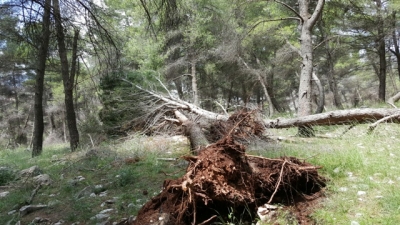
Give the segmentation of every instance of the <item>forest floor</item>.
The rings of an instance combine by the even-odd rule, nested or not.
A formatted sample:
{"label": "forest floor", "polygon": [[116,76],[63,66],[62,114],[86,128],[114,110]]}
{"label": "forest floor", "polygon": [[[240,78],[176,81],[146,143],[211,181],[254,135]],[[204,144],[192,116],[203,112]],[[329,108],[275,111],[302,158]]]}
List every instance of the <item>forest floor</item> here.
{"label": "forest floor", "polygon": [[[0,193],[6,193],[4,197],[0,197],[0,224],[37,224],[104,224],[105,219],[114,222],[126,221],[136,216],[141,207],[153,197],[159,195],[165,179],[178,179],[185,174],[187,162],[179,158],[189,153],[187,140],[182,137],[155,137],[133,136],[126,139],[108,143],[98,147],[70,153],[64,144],[48,146],[44,149],[42,156],[32,159],[29,152],[23,149],[7,150],[0,150],[0,179]],[[358,125],[343,134],[349,126],[316,127],[317,138],[300,138],[295,136],[297,129],[275,129],[268,131],[273,139],[278,140],[270,143],[259,142],[249,145],[246,154],[277,159],[284,156],[292,156],[320,167],[319,173],[328,180],[321,196],[311,201],[290,206],[278,205],[279,209],[274,220],[274,224],[297,224],[301,215],[308,220],[300,224],[400,224],[400,168],[399,163],[400,126],[392,124],[382,124],[371,134],[367,134],[368,125]],[[50,185],[38,188],[34,181],[27,179],[14,180],[19,171],[37,165],[43,174],[48,174],[52,181]],[[225,210],[233,216],[227,217],[220,216],[222,212],[215,212],[218,216],[216,224],[240,224],[246,216],[246,208],[237,215],[229,207]],[[47,207],[22,216],[17,211],[28,202],[33,205],[43,204]],[[259,218],[251,218],[255,223]]]}

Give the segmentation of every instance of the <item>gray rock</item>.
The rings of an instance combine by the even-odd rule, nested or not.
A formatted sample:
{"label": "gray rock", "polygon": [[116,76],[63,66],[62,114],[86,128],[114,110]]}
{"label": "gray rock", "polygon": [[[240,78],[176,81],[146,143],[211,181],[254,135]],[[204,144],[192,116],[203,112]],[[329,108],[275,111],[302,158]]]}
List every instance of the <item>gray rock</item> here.
{"label": "gray rock", "polygon": [[6,192],[0,192],[0,198],[7,196],[10,192],[8,191],[4,191]]}
{"label": "gray rock", "polygon": [[105,214],[113,211],[115,209],[107,209],[103,210],[100,212],[98,213],[101,214]]}
{"label": "gray rock", "polygon": [[34,211],[36,211],[47,207],[47,205],[28,205],[21,207],[19,210],[20,215],[21,217],[30,213]]}
{"label": "gray rock", "polygon": [[43,174],[33,177],[33,181],[38,185],[48,186],[52,184],[53,181],[52,180],[48,174]]}
{"label": "gray rock", "polygon": [[65,223],[65,221],[63,220],[59,220],[59,221],[53,224],[54,225],[60,225]]}
{"label": "gray rock", "polygon": [[91,218],[93,220],[102,220],[107,219],[111,216],[108,214],[102,214],[100,213]]}
{"label": "gray rock", "polygon": [[32,167],[22,170],[19,172],[19,175],[21,178],[32,177],[36,176],[41,174],[42,172],[38,166],[32,166]]}

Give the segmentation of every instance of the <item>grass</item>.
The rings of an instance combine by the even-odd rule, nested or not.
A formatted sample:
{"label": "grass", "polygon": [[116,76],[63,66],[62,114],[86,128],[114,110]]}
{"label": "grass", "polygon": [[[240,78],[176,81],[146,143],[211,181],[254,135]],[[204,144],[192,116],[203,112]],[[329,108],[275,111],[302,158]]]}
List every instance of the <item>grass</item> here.
{"label": "grass", "polygon": [[[0,150],[0,167],[6,167],[16,171],[37,165],[54,180],[51,186],[41,188],[33,200],[33,204],[51,204],[52,206],[21,218],[16,214],[8,215],[7,213],[22,204],[29,198],[35,186],[28,182],[16,181],[6,184],[14,187],[8,189],[11,193],[0,200],[0,224],[5,224],[9,221],[20,221],[26,225],[35,217],[51,218],[54,223],[61,219],[68,224],[79,221],[84,224],[96,224],[92,217],[108,206],[101,206],[107,200],[114,199],[115,203],[107,207],[113,208],[111,221],[118,221],[131,215],[136,215],[141,206],[153,196],[159,193],[164,179],[179,177],[184,171],[184,165],[158,159],[182,156],[189,153],[187,143],[171,141],[167,138],[135,136],[129,139],[98,147],[95,155],[88,154],[89,150],[83,150],[73,153],[69,152],[65,145],[51,146],[45,148],[42,156],[32,159],[29,152],[23,149],[9,150]],[[280,129],[270,131],[273,136],[281,136],[283,140],[275,144],[249,146],[249,154],[263,155],[267,157],[294,156],[323,167],[319,172],[329,179],[326,189],[326,197],[312,216],[318,224],[396,224],[400,224],[400,169],[398,148],[400,132],[400,126],[393,124],[381,124],[371,135],[367,134],[368,125],[357,125],[341,136],[348,126],[317,127],[316,130],[317,138],[300,138],[295,136],[297,129]],[[108,196],[76,198],[85,187],[93,187],[101,183]],[[283,216],[277,223],[282,224],[293,224]],[[78,182],[73,182],[77,176],[83,176],[85,180]],[[14,179],[6,174],[2,180]],[[91,189],[96,193],[103,191]]]}
{"label": "grass", "polygon": [[263,155],[268,157],[293,156],[303,159],[315,165],[322,165],[321,174],[329,179],[326,193],[327,197],[322,204],[312,216],[320,224],[367,224],[400,224],[400,173],[398,145],[399,141],[400,127],[395,124],[384,124],[379,126],[373,134],[367,135],[368,125],[358,125],[339,138],[342,133],[346,130],[346,126],[321,127],[317,128],[317,137],[304,139],[295,137],[296,129],[273,130],[274,135],[288,137],[279,147],[272,150],[253,149],[253,153]]}
{"label": "grass", "polygon": [[[81,150],[73,153],[69,152],[65,145],[51,146],[44,148],[42,156],[32,159],[29,152],[23,149],[7,150],[0,150],[0,167],[5,167],[17,172],[37,164],[43,173],[49,174],[53,181],[52,185],[40,188],[33,200],[32,204],[47,204],[51,207],[20,217],[17,212],[11,215],[7,214],[14,209],[19,209],[30,197],[36,185],[31,182],[23,180],[15,180],[11,177],[6,179],[8,188],[0,191],[10,191],[9,195],[0,199],[0,224],[15,224],[18,220],[23,224],[28,224],[36,217],[49,218],[53,223],[63,219],[68,225],[78,221],[82,224],[95,224],[100,221],[90,219],[104,209],[113,208],[111,215],[111,221],[119,221],[123,218],[136,215],[141,206],[152,197],[160,192],[163,179],[173,179],[180,176],[184,171],[184,167],[175,165],[178,162],[163,161],[158,158],[177,157],[188,152],[187,142],[175,144],[162,137],[150,139],[140,136],[135,136],[124,141],[99,147],[95,149]],[[113,200],[114,204],[105,204],[105,200]],[[75,181],[78,176],[85,177],[82,181]],[[106,196],[101,197],[97,194],[106,191]],[[88,197],[91,192],[96,193],[97,197]],[[91,191],[82,195],[85,188]]]}

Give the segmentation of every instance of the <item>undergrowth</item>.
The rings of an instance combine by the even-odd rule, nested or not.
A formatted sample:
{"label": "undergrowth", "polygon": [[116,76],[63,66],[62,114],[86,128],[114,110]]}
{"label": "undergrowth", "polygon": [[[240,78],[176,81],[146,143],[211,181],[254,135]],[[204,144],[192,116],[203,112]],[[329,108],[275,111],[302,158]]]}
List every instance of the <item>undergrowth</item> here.
{"label": "undergrowth", "polygon": [[[159,160],[163,158],[175,158],[188,153],[187,142],[175,144],[164,137],[155,138],[151,140],[141,136],[135,136],[126,140],[90,149],[82,149],[73,153],[69,152],[65,145],[57,145],[45,147],[41,156],[32,159],[30,153],[24,149],[0,150],[0,166],[13,171],[11,175],[0,173],[2,185],[6,185],[0,192],[9,191],[8,195],[0,199],[0,224],[15,224],[18,220],[23,224],[30,224],[33,219],[37,217],[50,220],[54,223],[62,220],[67,224],[79,222],[83,224],[96,224],[101,222],[92,218],[101,211],[109,208],[114,210],[110,213],[110,220],[116,222],[128,217],[136,215],[141,206],[151,198],[159,193],[164,179],[173,179],[180,176],[184,171],[185,167],[177,165],[180,161]],[[45,209],[37,211],[22,217],[17,212],[11,213],[26,204],[36,186],[31,182],[24,179],[18,179],[18,171],[35,165],[44,173],[49,174],[53,182],[50,186],[42,186],[35,195],[31,204],[45,204],[49,206]],[[85,193],[85,189],[90,191]]]}
{"label": "undergrowth", "polygon": [[[0,198],[0,225],[20,221],[24,224],[28,224],[36,217],[49,218],[54,222],[64,220],[68,224],[79,222],[86,224],[97,224],[91,218],[105,208],[112,208],[111,221],[119,221],[125,217],[134,216],[145,202],[160,192],[163,180],[180,177],[184,173],[185,165],[181,160],[175,161],[163,160],[188,154],[188,143],[176,141],[166,137],[162,138],[135,136],[128,139],[104,145],[95,149],[83,149],[74,153],[69,152],[65,145],[55,145],[46,147],[41,156],[32,159],[29,152],[23,149],[9,150],[0,150],[0,166],[8,169],[0,174],[1,185],[9,187],[1,191],[10,191],[6,197]],[[393,124],[380,124],[372,134],[367,134],[368,125],[357,125],[348,131],[349,126],[316,127],[317,136],[313,138],[296,138],[297,128],[269,130],[271,136],[281,141],[250,146],[247,154],[260,155],[270,158],[284,156],[293,156],[322,167],[319,172],[329,180],[325,189],[325,197],[312,215],[315,224],[400,224],[400,172],[398,147],[400,135],[400,126]],[[30,197],[35,185],[16,180],[16,172],[34,165],[39,166],[43,173],[49,174],[53,181],[52,185],[40,188],[33,200],[32,204],[47,204],[52,206],[23,217],[9,212],[22,206]],[[102,184],[102,189],[94,190],[96,197],[77,197],[87,187],[94,187]],[[292,218],[283,212],[275,224],[294,224]],[[220,218],[219,222],[223,224],[239,223],[242,218]],[[111,205],[103,205],[106,200],[114,200]],[[97,196],[103,191],[107,191],[107,195],[103,197]],[[85,177],[83,181],[75,182],[78,176]]]}

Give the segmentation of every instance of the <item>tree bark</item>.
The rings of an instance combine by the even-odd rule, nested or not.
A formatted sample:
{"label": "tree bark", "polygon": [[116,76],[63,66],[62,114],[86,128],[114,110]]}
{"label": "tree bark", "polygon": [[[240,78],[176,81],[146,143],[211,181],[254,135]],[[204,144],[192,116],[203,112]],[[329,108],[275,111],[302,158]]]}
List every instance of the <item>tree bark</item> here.
{"label": "tree bark", "polygon": [[197,84],[196,67],[196,63],[194,59],[193,62],[191,64],[191,70],[192,84],[193,100],[193,104],[197,106],[199,106],[199,102],[198,91]]}
{"label": "tree bark", "polygon": [[50,20],[51,0],[46,0],[44,3],[44,8],[41,44],[39,48],[37,66],[35,83],[36,81],[35,91],[35,95],[34,112],[35,116],[34,123],[34,127],[32,145],[32,157],[38,156],[42,153],[43,143],[44,122],[43,119],[43,105],[44,79],[49,42],[50,36]]}
{"label": "tree bark", "polygon": [[317,86],[319,92],[318,94],[317,105],[316,114],[321,113],[323,112],[325,104],[325,95],[323,86],[321,82],[315,73],[314,71],[312,74],[312,78],[315,83]]}
{"label": "tree bark", "polygon": [[196,122],[190,121],[187,117],[177,110],[174,111],[176,117],[182,125],[184,129],[184,132],[185,136],[189,138],[191,149],[192,154],[197,155],[201,149],[205,148],[209,143],[200,127]]}
{"label": "tree bark", "polygon": [[382,16],[382,4],[381,0],[375,0],[378,11],[378,22],[377,26],[378,30],[378,40],[376,40],[376,42],[379,58],[379,75],[378,73],[379,81],[379,98],[381,101],[385,101],[386,89],[386,69],[387,65],[386,60],[386,51],[384,27],[384,22]]}
{"label": "tree bark", "polygon": [[392,32],[392,36],[393,46],[394,50],[393,50],[389,48],[390,51],[395,55],[397,63],[397,69],[399,80],[400,78],[400,54],[399,39],[397,38],[396,31],[396,12],[393,12],[392,17],[392,27],[393,31]]}
{"label": "tree bark", "polygon": [[67,52],[65,44],[65,39],[61,17],[60,11],[59,0],[53,0],[54,13],[56,26],[58,48],[61,64],[61,70],[64,88],[65,99],[64,99],[66,111],[67,123],[68,128],[70,137],[70,143],[71,151],[75,151],[78,146],[79,142],[79,135],[76,123],[76,118],[73,99],[73,91],[74,79],[76,71],[77,51],[77,43],[79,35],[79,31],[75,29],[73,43],[73,47],[71,67],[71,71],[69,71],[69,68],[67,56]]}
{"label": "tree bark", "polygon": [[[299,13],[301,24],[301,35],[300,39],[301,41],[300,53],[302,58],[302,62],[301,69],[298,102],[299,107],[298,110],[298,115],[299,117],[311,115],[312,113],[312,91],[311,84],[313,68],[313,55],[312,32],[313,28],[317,20],[320,16],[325,2],[324,0],[319,0],[315,9],[312,15],[310,17],[309,10],[309,0],[299,0]],[[314,136],[314,132],[309,128],[311,127],[299,126],[298,136]]]}
{"label": "tree bark", "polygon": [[[365,109],[360,109],[340,110],[318,114],[301,117],[290,119],[283,119],[265,120],[265,123],[268,128],[285,128],[303,126],[310,126],[333,125],[339,125],[359,123],[369,123],[383,118],[392,115],[396,114],[400,114],[400,109],[385,109],[381,108],[377,109],[371,108],[363,108]],[[391,122],[396,123],[400,123],[400,115],[396,118],[392,118]]]}

